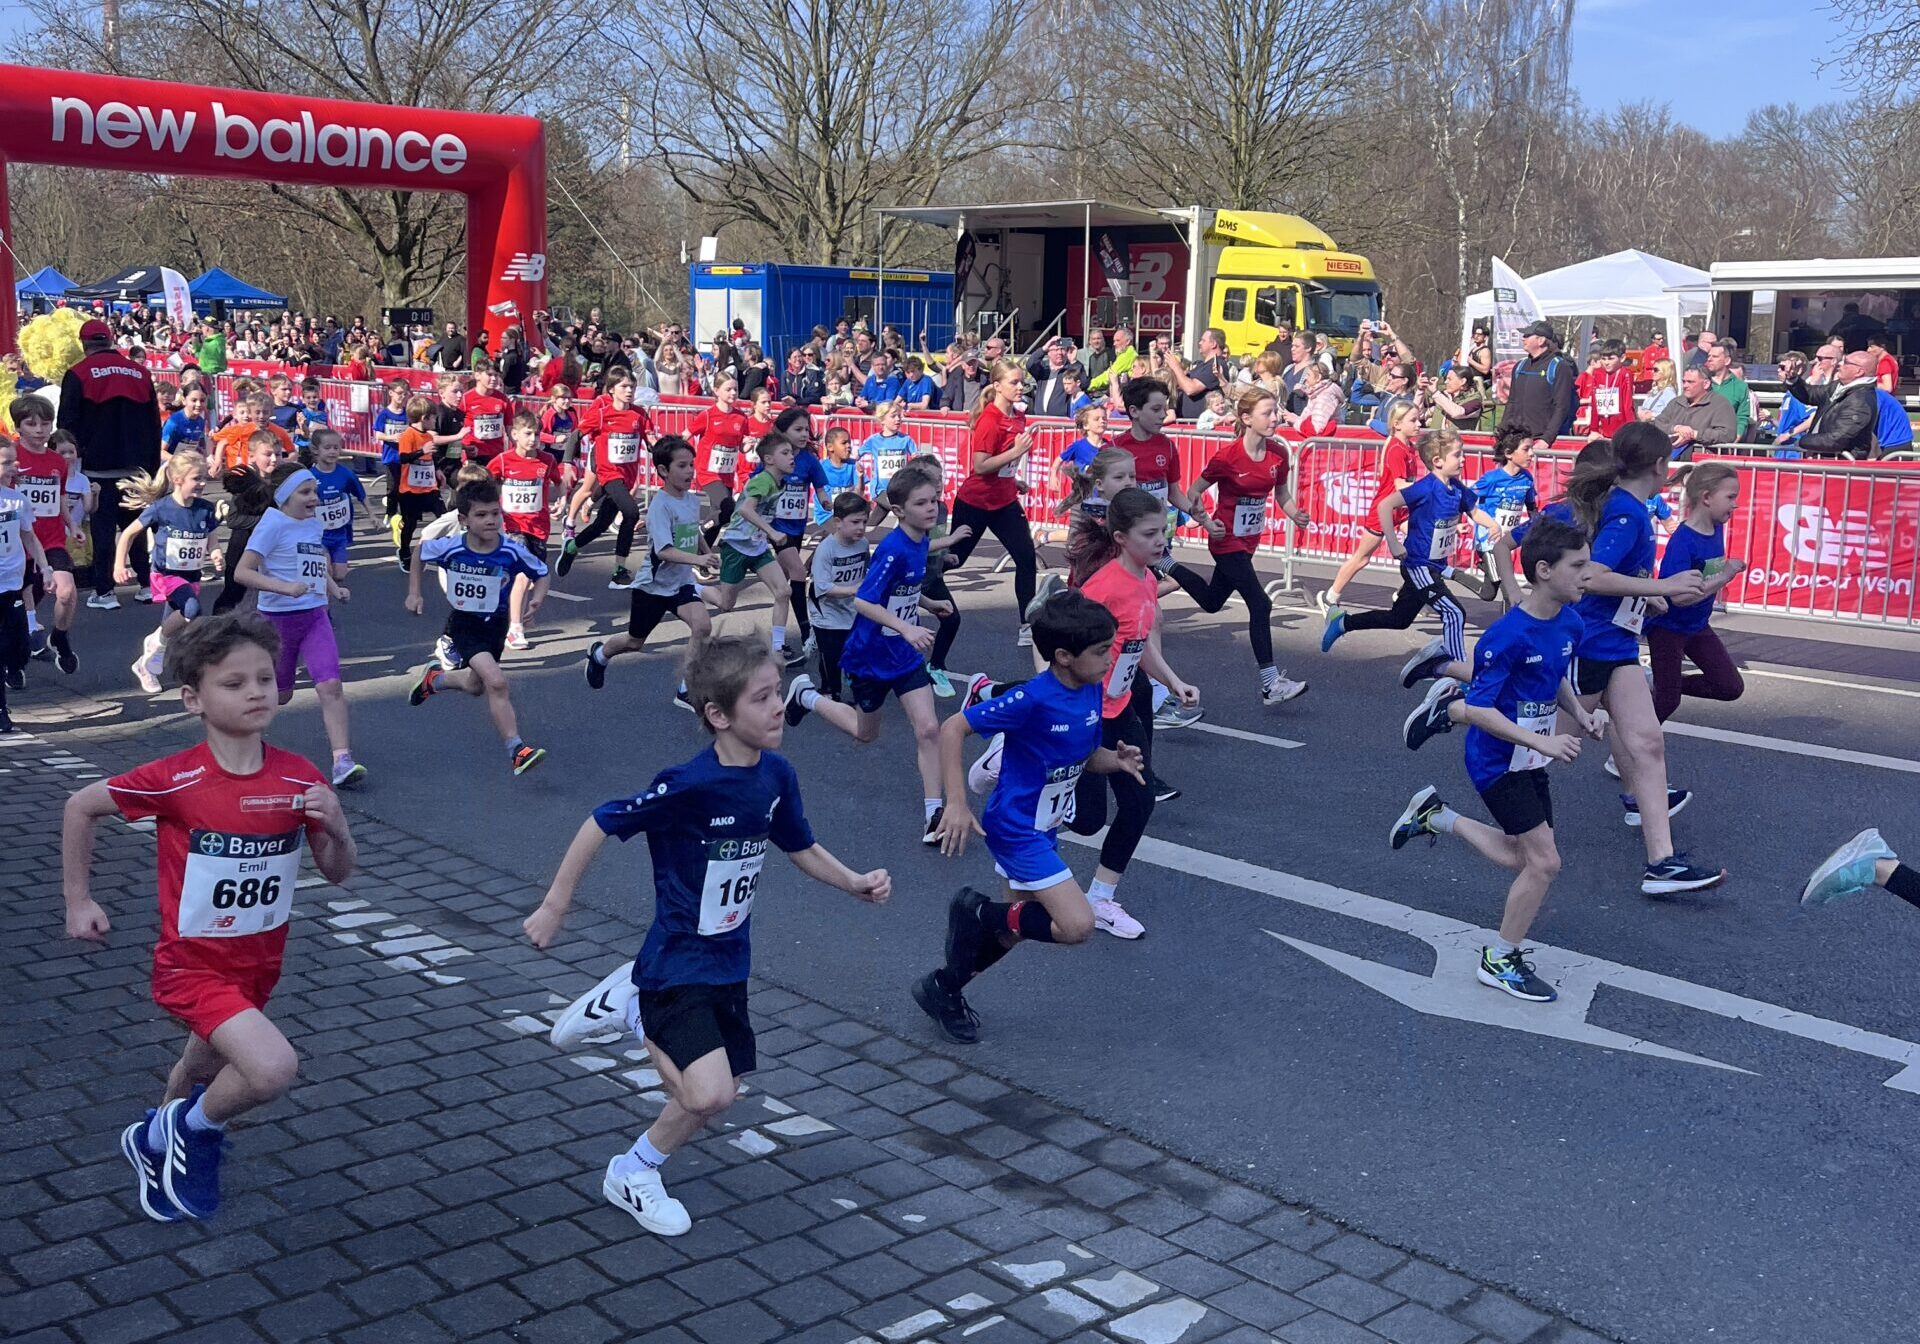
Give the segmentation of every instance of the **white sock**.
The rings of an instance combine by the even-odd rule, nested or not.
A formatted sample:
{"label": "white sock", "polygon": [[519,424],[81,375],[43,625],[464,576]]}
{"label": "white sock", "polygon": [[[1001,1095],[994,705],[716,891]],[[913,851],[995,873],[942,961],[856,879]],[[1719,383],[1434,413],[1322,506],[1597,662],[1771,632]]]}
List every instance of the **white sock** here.
{"label": "white sock", "polygon": [[1263,691],[1269,691],[1274,689],[1279,685],[1280,675],[1275,666],[1270,664],[1260,667],[1259,674]]}
{"label": "white sock", "polygon": [[772,649],[777,652],[784,650],[786,640],[786,630],[784,626],[775,626],[772,631]]}
{"label": "white sock", "polygon": [[603,666],[607,665],[609,660],[603,645],[596,643],[589,651],[590,659],[599,665]]}
{"label": "white sock", "polygon": [[26,613],[27,626],[30,634],[38,632],[41,627],[34,607],[28,606]]}
{"label": "white sock", "polygon": [[1430,820],[1431,827],[1436,833],[1448,834],[1452,833],[1459,818],[1458,814],[1451,808],[1443,805],[1433,816]]}
{"label": "white sock", "polygon": [[1152,690],[1152,708],[1154,712],[1158,713],[1169,697],[1170,693],[1167,687],[1154,680],[1151,684]]}
{"label": "white sock", "polygon": [[623,1019],[628,1031],[637,1036],[641,1035],[640,1011],[638,1005],[637,994],[628,1000],[623,1011]]}
{"label": "white sock", "polygon": [[184,1116],[184,1124],[187,1129],[199,1132],[221,1132],[225,1128],[222,1124],[211,1121],[204,1111],[204,1092]]}
{"label": "white sock", "polygon": [[1104,900],[1115,900],[1116,888],[1115,884],[1096,879],[1090,882],[1086,894],[1089,904],[1096,904]]}
{"label": "white sock", "polygon": [[1517,945],[1507,941],[1503,937],[1496,935],[1490,946],[1496,959],[1504,958],[1517,950]]}
{"label": "white sock", "polygon": [[644,1132],[633,1144],[627,1154],[651,1170],[658,1169],[668,1158],[669,1154],[661,1153],[652,1143]]}
{"label": "white sock", "polygon": [[160,1109],[155,1111],[154,1115],[148,1124],[146,1134],[148,1146],[157,1151],[164,1151],[164,1135],[161,1125],[161,1113],[165,1108],[164,1104]]}
{"label": "white sock", "polygon": [[923,801],[926,821],[931,822],[935,815],[943,806],[943,798],[924,798]]}
{"label": "white sock", "polygon": [[821,694],[817,689],[811,687],[802,690],[798,698],[803,708],[809,711],[813,710],[821,698]]}

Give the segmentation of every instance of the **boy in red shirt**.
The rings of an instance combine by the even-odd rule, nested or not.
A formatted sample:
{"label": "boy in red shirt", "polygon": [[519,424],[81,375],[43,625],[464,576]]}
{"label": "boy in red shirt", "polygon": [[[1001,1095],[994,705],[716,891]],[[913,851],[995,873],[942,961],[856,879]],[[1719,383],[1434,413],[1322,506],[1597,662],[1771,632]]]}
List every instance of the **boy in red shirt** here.
{"label": "boy in red shirt", "polygon": [[[560,465],[552,455],[540,449],[541,428],[539,418],[530,411],[520,411],[512,419],[512,451],[495,456],[488,464],[488,471],[500,482],[505,530],[520,538],[528,551],[545,563],[551,531],[551,502],[564,497],[573,480],[572,468]],[[531,584],[519,575],[511,591],[507,647],[523,651],[531,646],[523,631],[524,598]]]}
{"label": "boy in red shirt", "polygon": [[1596,365],[1581,376],[1578,382],[1582,410],[1580,418],[1584,420],[1590,433],[1609,438],[1637,418],[1633,394],[1632,373],[1624,367],[1624,344],[1618,340],[1607,340],[1598,345]]}
{"label": "boy in red shirt", "polygon": [[[49,563],[44,573],[30,563],[27,589],[40,588],[54,597],[50,643],[56,665],[64,675],[77,671],[77,658],[70,645],[70,631],[79,601],[73,562],[67,549],[67,514],[74,498],[86,498],[88,479],[49,445],[55,425],[55,408],[47,399],[31,394],[14,398],[9,409],[18,435],[18,489],[26,496],[32,515],[31,528]],[[29,627],[33,628],[36,599],[28,605]],[[45,643],[36,641],[36,655]]]}
{"label": "boy in red shirt", "polygon": [[513,415],[512,403],[497,391],[494,370],[483,366],[474,373],[474,386],[461,397],[458,404],[465,420],[461,435],[467,459],[489,462],[501,455],[506,446],[507,426]]}
{"label": "boy in red shirt", "polygon": [[197,620],[168,645],[167,676],[180,682],[185,711],[203,718],[205,743],[77,791],[66,804],[62,828],[66,935],[100,945],[110,930],[108,917],[89,891],[95,828],[106,816],[157,820],[160,927],[151,980],[154,1002],[186,1025],[190,1034],[159,1107],[121,1132],[121,1148],[136,1172],[141,1208],[157,1222],[210,1217],[218,1207],[222,1134],[229,1121],[286,1093],[297,1072],[297,1056],[263,1009],[280,973],[304,841],[311,844],[315,866],[330,883],[342,884],[353,871],[357,852],[336,797],[312,763],[262,741],[277,709],[277,633],[263,618],[249,612]]}

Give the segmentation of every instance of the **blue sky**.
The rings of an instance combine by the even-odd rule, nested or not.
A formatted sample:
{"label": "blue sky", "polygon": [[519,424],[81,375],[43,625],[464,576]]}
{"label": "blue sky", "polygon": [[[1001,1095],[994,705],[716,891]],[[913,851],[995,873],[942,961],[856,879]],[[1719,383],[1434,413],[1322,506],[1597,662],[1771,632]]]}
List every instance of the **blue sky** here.
{"label": "blue sky", "polygon": [[1750,112],[1771,103],[1810,105],[1842,100],[1849,92],[1818,75],[1817,62],[1835,55],[1834,43],[1844,32],[1820,0],[1746,0],[1716,13],[1689,10],[1671,0],[1574,0],[1571,60],[1571,81],[1590,110],[1602,111],[1644,100],[1669,104],[1677,120],[1717,137],[1739,133]]}

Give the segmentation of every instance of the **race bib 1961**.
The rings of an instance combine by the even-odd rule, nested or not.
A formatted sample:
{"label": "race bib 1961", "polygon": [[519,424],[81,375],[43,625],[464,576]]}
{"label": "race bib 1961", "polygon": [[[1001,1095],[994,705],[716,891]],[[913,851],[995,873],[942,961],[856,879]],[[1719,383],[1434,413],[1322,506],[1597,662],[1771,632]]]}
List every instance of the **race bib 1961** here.
{"label": "race bib 1961", "polygon": [[443,569],[442,579],[443,587],[450,604],[455,610],[491,616],[499,610],[503,576],[498,572],[478,573],[466,573]]}
{"label": "race bib 1961", "polygon": [[58,478],[21,476],[18,481],[18,489],[26,497],[35,518],[50,518],[58,515],[60,511],[60,482]]}
{"label": "race bib 1961", "polygon": [[182,938],[219,938],[245,936],[270,931],[288,922],[298,872],[303,831],[296,829],[270,835],[245,835],[199,829],[190,832],[178,914],[178,931]]}
{"label": "race bib 1961", "polygon": [[750,915],[767,848],[767,837],[709,840],[697,931],[701,936],[711,936],[728,932],[743,925]]}

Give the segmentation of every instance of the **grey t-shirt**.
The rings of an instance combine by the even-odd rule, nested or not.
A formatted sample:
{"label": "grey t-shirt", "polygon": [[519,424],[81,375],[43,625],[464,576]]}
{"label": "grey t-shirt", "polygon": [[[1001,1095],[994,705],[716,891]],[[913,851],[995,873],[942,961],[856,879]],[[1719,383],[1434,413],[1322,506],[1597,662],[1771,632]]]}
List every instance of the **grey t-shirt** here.
{"label": "grey t-shirt", "polygon": [[818,543],[811,558],[811,580],[815,595],[813,624],[831,630],[851,630],[855,618],[854,593],[824,599],[817,596],[831,588],[842,587],[858,588],[864,578],[871,552],[866,541],[845,542],[829,534]]}
{"label": "grey t-shirt", "polygon": [[655,491],[648,505],[646,517],[648,573],[641,575],[639,586],[641,590],[657,596],[671,596],[695,581],[693,567],[682,562],[661,561],[654,556],[656,548],[668,546],[691,553],[698,553],[700,537],[701,496],[691,491],[677,499],[665,489]]}

